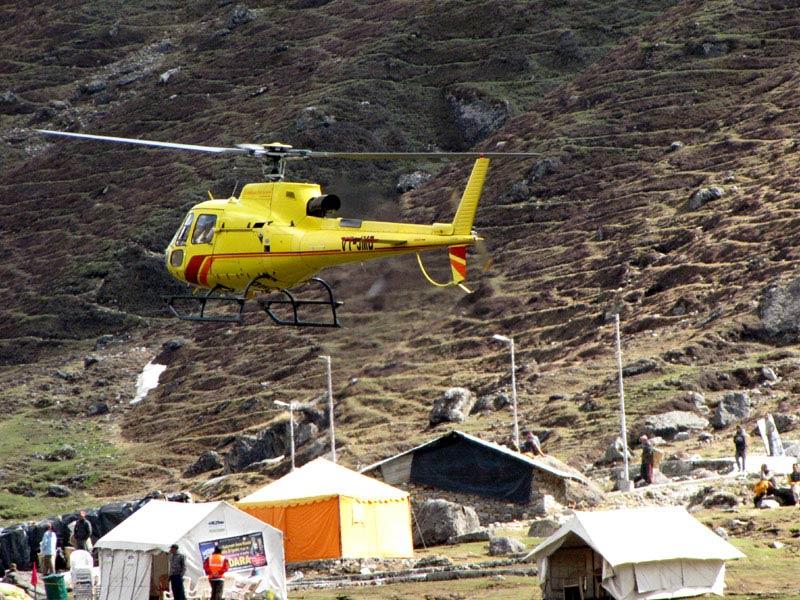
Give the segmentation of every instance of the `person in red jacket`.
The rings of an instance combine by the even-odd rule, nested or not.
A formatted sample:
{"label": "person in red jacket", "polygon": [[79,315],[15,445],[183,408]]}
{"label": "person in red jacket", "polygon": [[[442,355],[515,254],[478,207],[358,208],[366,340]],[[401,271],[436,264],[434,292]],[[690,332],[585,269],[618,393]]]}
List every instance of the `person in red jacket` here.
{"label": "person in red jacket", "polygon": [[212,554],[207,557],[203,564],[204,570],[209,579],[211,587],[211,600],[222,600],[224,587],[224,574],[229,570],[229,564],[227,559],[222,555],[222,551],[219,546],[215,546]]}

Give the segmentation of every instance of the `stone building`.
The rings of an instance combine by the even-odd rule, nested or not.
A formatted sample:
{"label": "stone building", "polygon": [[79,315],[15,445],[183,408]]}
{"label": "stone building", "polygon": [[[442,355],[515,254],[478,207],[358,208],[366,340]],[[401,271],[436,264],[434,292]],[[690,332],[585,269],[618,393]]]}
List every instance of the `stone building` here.
{"label": "stone building", "polygon": [[594,506],[597,502],[600,491],[580,473],[555,458],[547,456],[533,457],[459,431],[451,432],[409,450],[366,467],[361,472],[381,479],[388,484],[408,489],[417,501],[424,497],[440,497],[475,506],[483,520],[488,517],[490,521],[523,518],[535,513],[547,495],[566,505]]}

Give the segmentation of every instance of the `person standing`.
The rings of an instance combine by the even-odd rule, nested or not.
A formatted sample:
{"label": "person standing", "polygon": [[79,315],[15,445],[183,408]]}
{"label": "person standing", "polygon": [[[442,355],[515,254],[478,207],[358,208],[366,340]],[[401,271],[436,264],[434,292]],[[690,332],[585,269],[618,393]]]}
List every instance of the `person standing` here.
{"label": "person standing", "polygon": [[223,556],[220,546],[215,546],[212,554],[207,557],[203,564],[204,570],[209,579],[211,587],[211,600],[222,600],[224,588],[224,574],[228,571],[229,565],[228,560]]}
{"label": "person standing", "polygon": [[174,600],[186,600],[183,577],[186,571],[185,556],[179,552],[179,546],[176,544],[172,544],[169,551],[169,580]]}
{"label": "person standing", "polygon": [[53,529],[52,524],[48,522],[40,544],[41,566],[42,575],[52,574],[56,572],[55,563],[57,547],[57,536]]}
{"label": "person standing", "polygon": [[74,547],[81,550],[91,551],[90,540],[91,540],[92,530],[91,523],[86,518],[86,512],[81,510],[73,532],[74,542],[75,540]]}
{"label": "person standing", "polygon": [[794,463],[792,466],[792,470],[788,477],[788,482],[795,505],[800,505],[800,463]]}
{"label": "person standing", "polygon": [[640,469],[640,479],[644,480],[648,486],[653,483],[653,475],[655,456],[655,450],[650,441],[646,435],[642,435],[639,441],[640,441],[642,453]]}
{"label": "person standing", "polygon": [[737,425],[735,434],[734,434],[733,438],[735,449],[735,460],[737,469],[744,473],[745,470],[745,465],[747,449],[747,435],[742,426],[743,425]]}

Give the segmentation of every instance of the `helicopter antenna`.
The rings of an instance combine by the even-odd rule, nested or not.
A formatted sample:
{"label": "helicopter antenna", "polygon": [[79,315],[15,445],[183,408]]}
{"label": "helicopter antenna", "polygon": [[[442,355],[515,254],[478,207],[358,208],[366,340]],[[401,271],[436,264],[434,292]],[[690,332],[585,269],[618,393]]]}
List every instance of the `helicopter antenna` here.
{"label": "helicopter antenna", "polygon": [[239,184],[238,179],[237,179],[234,184],[233,189],[231,195],[231,197],[235,197],[237,189]]}

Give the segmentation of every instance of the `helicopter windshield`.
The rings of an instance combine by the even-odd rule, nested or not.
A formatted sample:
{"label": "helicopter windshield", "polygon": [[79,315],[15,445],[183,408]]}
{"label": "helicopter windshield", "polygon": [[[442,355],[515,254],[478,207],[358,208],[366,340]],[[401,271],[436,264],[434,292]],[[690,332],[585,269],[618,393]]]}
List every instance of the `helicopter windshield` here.
{"label": "helicopter windshield", "polygon": [[173,245],[177,246],[181,246],[185,245],[192,224],[194,219],[194,214],[190,212],[186,217],[178,232],[177,232],[173,241]]}
{"label": "helicopter windshield", "polygon": [[217,217],[216,215],[204,214],[198,215],[198,217],[192,238],[192,244],[200,244],[211,243],[213,239],[214,229]]}

